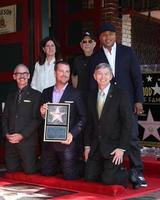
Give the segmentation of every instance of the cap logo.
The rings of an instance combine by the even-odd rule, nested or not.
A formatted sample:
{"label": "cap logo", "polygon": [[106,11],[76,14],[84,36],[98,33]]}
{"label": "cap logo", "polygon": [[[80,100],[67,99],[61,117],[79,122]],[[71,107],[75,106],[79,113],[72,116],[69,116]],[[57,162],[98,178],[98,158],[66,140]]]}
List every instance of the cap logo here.
{"label": "cap logo", "polygon": [[88,32],[84,33],[87,35],[90,35],[90,33]]}

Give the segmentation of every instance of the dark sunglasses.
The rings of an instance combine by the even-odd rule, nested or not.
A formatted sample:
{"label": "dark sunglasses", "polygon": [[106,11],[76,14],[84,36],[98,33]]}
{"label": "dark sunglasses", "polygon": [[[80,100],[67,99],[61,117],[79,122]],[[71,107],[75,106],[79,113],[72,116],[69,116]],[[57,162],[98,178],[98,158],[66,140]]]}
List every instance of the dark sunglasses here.
{"label": "dark sunglasses", "polygon": [[84,44],[88,43],[92,43],[94,41],[92,40],[83,40],[82,43]]}

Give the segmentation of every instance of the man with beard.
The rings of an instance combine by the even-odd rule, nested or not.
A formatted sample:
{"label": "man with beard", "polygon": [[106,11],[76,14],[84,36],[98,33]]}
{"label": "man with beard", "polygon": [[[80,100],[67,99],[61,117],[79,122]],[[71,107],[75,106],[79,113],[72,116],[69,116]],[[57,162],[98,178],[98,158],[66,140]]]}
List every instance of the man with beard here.
{"label": "man with beard", "polygon": [[48,176],[55,175],[59,170],[59,165],[65,179],[69,179],[71,180],[80,178],[79,154],[77,144],[77,140],[78,136],[81,132],[85,125],[86,120],[86,116],[84,104],[80,92],[76,89],[70,86],[68,83],[70,76],[70,67],[68,63],[62,61],[55,64],[55,72],[56,82],[55,86],[45,89],[42,94],[42,99],[40,111],[43,118],[45,117],[46,112],[48,108],[47,104],[48,102],[53,103],[61,103],[70,102],[70,114],[69,131],[68,136],[66,141],[60,142],[48,142],[44,141],[42,145],[41,170],[43,175]]}

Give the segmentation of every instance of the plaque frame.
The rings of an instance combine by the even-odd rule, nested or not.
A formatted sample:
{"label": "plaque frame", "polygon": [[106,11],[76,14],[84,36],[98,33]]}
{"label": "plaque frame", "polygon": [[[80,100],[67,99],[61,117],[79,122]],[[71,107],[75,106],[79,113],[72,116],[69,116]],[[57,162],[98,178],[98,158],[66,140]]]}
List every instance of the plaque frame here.
{"label": "plaque frame", "polygon": [[67,138],[69,130],[70,109],[70,104],[68,103],[47,103],[48,107],[48,109],[45,115],[44,132],[43,141],[48,142],[59,142],[67,140]]}

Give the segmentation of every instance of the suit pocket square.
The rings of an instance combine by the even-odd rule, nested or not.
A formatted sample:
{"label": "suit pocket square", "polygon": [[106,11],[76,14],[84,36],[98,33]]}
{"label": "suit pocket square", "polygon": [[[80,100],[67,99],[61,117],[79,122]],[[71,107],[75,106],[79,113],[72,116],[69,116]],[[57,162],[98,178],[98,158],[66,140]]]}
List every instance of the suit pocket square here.
{"label": "suit pocket square", "polygon": [[66,103],[70,103],[70,104],[75,102],[73,101],[63,101]]}
{"label": "suit pocket square", "polygon": [[32,101],[30,100],[24,100],[24,102],[29,103]]}

